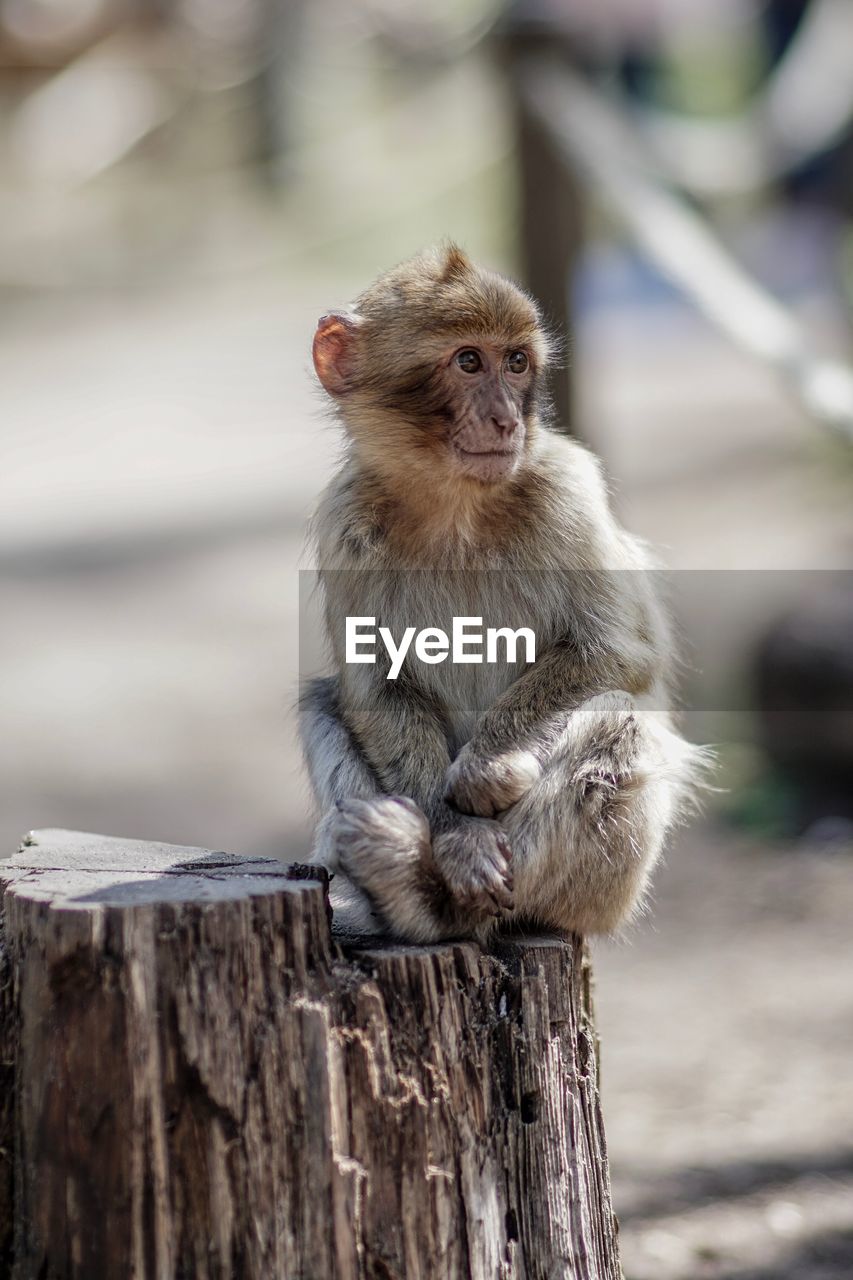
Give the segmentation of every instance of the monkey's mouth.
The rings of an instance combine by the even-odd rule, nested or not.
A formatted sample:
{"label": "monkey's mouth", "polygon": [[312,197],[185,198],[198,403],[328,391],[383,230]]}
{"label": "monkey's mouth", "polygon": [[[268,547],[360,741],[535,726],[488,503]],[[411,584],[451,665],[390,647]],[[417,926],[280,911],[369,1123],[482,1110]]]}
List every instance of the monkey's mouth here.
{"label": "monkey's mouth", "polygon": [[471,451],[463,449],[457,446],[457,452],[465,457],[472,458],[511,458],[515,456],[516,451],[511,449],[507,450],[480,451]]}
{"label": "monkey's mouth", "polygon": [[464,472],[479,480],[488,481],[500,480],[510,474],[516,467],[519,455],[518,450],[514,449],[474,451],[465,449],[454,443],[454,451]]}

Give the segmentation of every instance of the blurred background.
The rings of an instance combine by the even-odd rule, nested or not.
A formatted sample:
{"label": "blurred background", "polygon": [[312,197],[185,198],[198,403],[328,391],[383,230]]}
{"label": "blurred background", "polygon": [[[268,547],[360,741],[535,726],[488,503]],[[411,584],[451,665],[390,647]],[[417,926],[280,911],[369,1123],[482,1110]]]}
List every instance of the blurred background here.
{"label": "blurred background", "polygon": [[26,829],[56,825],[299,860],[309,844],[311,816],[295,738],[299,588],[305,520],[335,461],[339,442],[313,383],[308,352],[317,315],[348,300],[384,267],[445,236],[529,284],[570,341],[553,390],[562,423],[605,457],[621,519],[662,550],[685,643],[684,704],[689,734],[719,744],[720,769],[705,817],[680,835],[659,875],[653,913],[620,942],[595,944],[607,1124],[627,1280],[836,1280],[853,1276],[853,603],[851,592],[853,204],[853,5],[838,0],[434,0],[0,0],[0,845],[10,853]]}

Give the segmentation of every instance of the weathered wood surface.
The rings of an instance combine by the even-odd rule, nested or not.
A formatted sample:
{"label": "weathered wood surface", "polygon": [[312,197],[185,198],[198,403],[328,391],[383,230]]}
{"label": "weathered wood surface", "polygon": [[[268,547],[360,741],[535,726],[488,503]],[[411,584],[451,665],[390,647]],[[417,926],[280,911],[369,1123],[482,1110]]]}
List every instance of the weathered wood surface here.
{"label": "weathered wood surface", "polygon": [[19,1280],[142,1280],[181,1277],[308,1280],[361,1278],[615,1280],[620,1276],[597,1086],[597,1062],[582,944],[542,938],[505,943],[492,955],[469,943],[429,948],[336,941],[329,929],[324,884],[290,877],[285,865],[212,852],[45,831],[0,868],[3,917],[0,963],[0,1214],[0,1272]]}

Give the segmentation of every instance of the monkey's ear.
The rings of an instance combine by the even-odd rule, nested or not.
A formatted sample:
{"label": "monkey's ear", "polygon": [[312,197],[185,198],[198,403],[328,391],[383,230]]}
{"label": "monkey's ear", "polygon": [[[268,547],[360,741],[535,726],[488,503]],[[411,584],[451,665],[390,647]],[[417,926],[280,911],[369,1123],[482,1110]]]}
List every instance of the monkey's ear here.
{"label": "monkey's ear", "polygon": [[312,349],[314,367],[321,384],[328,393],[335,396],[346,394],[354,385],[358,331],[361,320],[356,315],[340,312],[333,312],[322,316],[318,322]]}

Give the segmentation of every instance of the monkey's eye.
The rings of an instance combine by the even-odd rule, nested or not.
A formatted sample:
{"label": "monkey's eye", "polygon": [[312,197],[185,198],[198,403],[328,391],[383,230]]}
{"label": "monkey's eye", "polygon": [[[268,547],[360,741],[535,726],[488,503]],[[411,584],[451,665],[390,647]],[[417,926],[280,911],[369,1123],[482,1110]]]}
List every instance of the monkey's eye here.
{"label": "monkey's eye", "polygon": [[481,370],[482,366],[482,361],[478,352],[473,349],[466,349],[458,353],[455,358],[457,366],[464,372],[468,374],[473,374]]}
{"label": "monkey's eye", "polygon": [[527,371],[529,364],[529,359],[526,353],[519,350],[510,353],[507,357],[505,363],[506,369],[513,374],[521,374]]}

